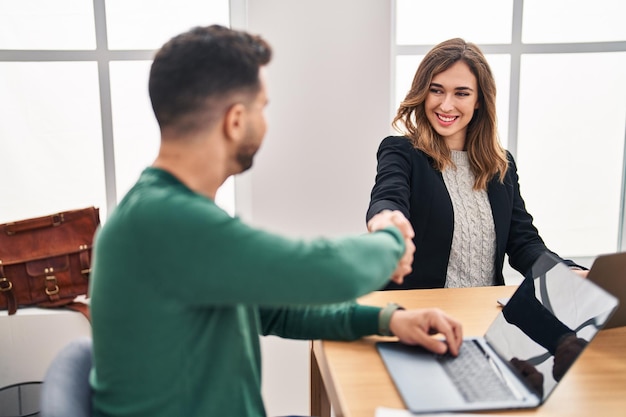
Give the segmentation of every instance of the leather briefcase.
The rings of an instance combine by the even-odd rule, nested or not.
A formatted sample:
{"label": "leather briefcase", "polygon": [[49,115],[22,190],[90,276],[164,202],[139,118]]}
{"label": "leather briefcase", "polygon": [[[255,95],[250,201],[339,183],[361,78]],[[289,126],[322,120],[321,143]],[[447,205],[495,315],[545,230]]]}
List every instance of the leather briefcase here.
{"label": "leather briefcase", "polygon": [[19,307],[31,306],[44,307],[59,307],[63,306],[80,311],[89,318],[87,304],[75,301],[76,296],[88,294],[89,275],[91,267],[91,252],[95,232],[100,223],[98,208],[90,207],[81,209],[62,212],[46,216],[0,224],[0,309],[8,310],[9,315],[14,314]]}

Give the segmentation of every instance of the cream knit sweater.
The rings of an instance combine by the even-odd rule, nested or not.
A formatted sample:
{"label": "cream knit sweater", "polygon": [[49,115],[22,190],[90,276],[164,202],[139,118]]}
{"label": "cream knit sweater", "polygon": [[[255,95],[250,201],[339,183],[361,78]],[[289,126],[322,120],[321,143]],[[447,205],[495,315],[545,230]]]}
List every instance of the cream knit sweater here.
{"label": "cream knit sweater", "polygon": [[486,190],[472,190],[475,178],[470,168],[467,152],[461,151],[451,151],[452,160],[456,166],[448,167],[442,172],[444,181],[452,202],[454,215],[454,229],[451,249],[447,271],[446,287],[463,287],[486,286],[494,285],[494,273],[495,241],[496,237],[492,213]]}

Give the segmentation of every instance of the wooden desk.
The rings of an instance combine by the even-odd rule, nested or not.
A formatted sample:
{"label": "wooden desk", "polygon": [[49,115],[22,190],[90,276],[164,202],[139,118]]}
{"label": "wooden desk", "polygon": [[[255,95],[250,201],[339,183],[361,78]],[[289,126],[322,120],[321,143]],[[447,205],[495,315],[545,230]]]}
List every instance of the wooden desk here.
{"label": "wooden desk", "polygon": [[[406,408],[373,344],[384,337],[370,337],[354,342],[316,341],[312,343],[311,362],[311,412],[312,416],[329,417],[331,403],[336,417],[374,417],[376,407]],[[624,416],[626,412],[626,326],[600,332],[544,404],[536,409],[494,413],[500,415],[533,416]],[[496,302],[497,298],[510,296],[516,287],[503,287],[394,291],[377,292],[362,298],[360,302],[364,304],[383,306],[390,301],[394,301],[408,308],[439,307],[463,323],[464,336],[481,336],[500,310]]]}

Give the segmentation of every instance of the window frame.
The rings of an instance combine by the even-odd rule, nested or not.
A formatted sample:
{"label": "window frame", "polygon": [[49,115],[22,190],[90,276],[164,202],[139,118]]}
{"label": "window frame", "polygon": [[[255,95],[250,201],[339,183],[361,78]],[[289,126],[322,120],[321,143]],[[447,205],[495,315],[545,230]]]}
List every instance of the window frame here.
{"label": "window frame", "polygon": [[[92,50],[72,50],[0,49],[0,62],[97,62],[99,99],[102,136],[102,144],[104,172],[106,210],[107,214],[111,213],[118,203],[113,121],[110,63],[116,61],[152,61],[156,49],[109,50],[107,35],[106,6],[106,0],[92,0],[96,48]],[[245,18],[247,11],[246,0],[228,0],[231,27],[244,27],[247,23]],[[235,204],[241,194],[237,192],[237,179],[233,181],[227,181],[228,186],[234,186]],[[245,178],[241,187],[246,190]]]}

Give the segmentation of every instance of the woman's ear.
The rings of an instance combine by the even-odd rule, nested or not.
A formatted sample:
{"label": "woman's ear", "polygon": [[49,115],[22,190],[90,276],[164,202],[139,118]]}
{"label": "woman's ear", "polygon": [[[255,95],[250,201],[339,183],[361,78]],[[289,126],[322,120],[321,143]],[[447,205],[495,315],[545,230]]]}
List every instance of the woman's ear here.
{"label": "woman's ear", "polygon": [[223,123],[224,134],[227,139],[237,142],[241,140],[245,133],[246,113],[245,106],[241,103],[236,103],[229,107],[226,112]]}

